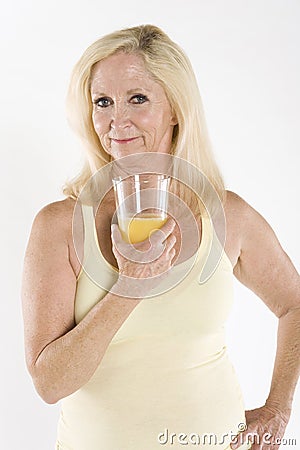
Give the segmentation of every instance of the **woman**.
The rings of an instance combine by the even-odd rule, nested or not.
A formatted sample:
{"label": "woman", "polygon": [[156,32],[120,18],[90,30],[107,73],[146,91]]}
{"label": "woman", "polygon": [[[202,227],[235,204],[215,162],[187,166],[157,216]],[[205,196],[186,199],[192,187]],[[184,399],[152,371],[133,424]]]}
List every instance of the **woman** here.
{"label": "woman", "polygon": [[[277,449],[280,445],[262,442],[267,432],[272,435],[271,441],[282,437],[290,416],[293,394],[299,373],[300,312],[299,307],[299,276],[267,222],[237,194],[226,190],[211,152],[196,81],[190,64],[181,49],[158,28],[147,25],[116,32],[102,38],[87,49],[74,69],[68,96],[71,123],[87,147],[87,162],[79,176],[65,187],[66,199],[46,206],[35,217],[25,259],[23,297],[27,365],[38,392],[47,403],[54,403],[62,399],[62,410],[58,429],[57,448],[79,450],[150,450],[163,447],[179,448],[188,444],[225,450],[231,444],[247,449],[246,433],[258,433],[251,449]],[[115,205],[113,191],[106,192],[97,211],[80,197],[92,176],[100,169],[133,156],[140,160],[154,154],[179,157],[203,172],[221,201],[226,221],[226,244],[219,262],[206,282],[200,283],[197,263],[178,286],[151,298],[152,277],[169,276],[180,250],[181,236],[176,218],[168,220],[159,232],[154,233],[153,246],[163,248],[159,257],[146,264],[126,258],[127,244],[123,242],[117,226],[111,226]],[[263,406],[245,413],[239,385],[227,355],[223,329],[232,301],[232,274],[261,298],[279,319],[277,354],[270,392]],[[197,208],[184,188],[184,195],[189,198],[201,240],[199,249],[201,265],[208,255],[208,242],[214,234],[201,208]],[[103,276],[111,289],[105,289],[89,276],[87,266]],[[137,244],[138,250],[147,250],[148,242]],[[190,257],[196,248],[189,248]]]}

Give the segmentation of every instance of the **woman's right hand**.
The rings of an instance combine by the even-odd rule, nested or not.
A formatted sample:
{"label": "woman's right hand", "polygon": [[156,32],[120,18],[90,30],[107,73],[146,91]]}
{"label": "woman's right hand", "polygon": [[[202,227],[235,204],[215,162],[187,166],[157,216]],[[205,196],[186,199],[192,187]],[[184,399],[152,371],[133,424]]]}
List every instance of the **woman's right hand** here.
{"label": "woman's right hand", "polygon": [[113,291],[121,291],[123,295],[136,298],[144,297],[150,290],[166,277],[173,265],[173,260],[175,256],[175,248],[176,238],[173,233],[175,226],[175,221],[171,217],[162,227],[151,234],[150,238],[142,242],[135,244],[129,244],[123,240],[118,225],[112,225],[112,249],[118,264],[119,270],[119,280]]}

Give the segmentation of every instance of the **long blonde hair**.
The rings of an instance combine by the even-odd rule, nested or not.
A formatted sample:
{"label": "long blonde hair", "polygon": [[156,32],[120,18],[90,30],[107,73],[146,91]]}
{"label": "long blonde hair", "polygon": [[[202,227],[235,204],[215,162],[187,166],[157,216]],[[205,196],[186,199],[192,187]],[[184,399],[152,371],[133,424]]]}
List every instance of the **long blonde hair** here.
{"label": "long blonde hair", "polygon": [[225,192],[224,181],[215,161],[206,125],[202,102],[194,72],[188,58],[180,47],[175,43],[160,29],[152,25],[142,25],[111,33],[101,38],[87,48],[73,70],[67,97],[68,120],[72,128],[79,136],[83,143],[87,153],[87,159],[79,174],[72,180],[66,183],[63,189],[65,195],[76,199],[83,187],[94,173],[109,162],[110,158],[101,145],[92,123],[92,104],[90,90],[93,66],[98,62],[118,52],[133,53],[140,55],[143,59],[147,70],[151,73],[153,77],[164,89],[171,106],[176,115],[178,123],[174,128],[171,153],[189,162],[203,173],[212,185],[222,204],[225,198]]}

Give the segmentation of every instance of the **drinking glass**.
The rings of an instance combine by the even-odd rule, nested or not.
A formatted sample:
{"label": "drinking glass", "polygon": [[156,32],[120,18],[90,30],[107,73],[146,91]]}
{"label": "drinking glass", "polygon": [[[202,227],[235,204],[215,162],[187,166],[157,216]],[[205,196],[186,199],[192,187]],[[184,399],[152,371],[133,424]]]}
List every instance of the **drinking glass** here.
{"label": "drinking glass", "polygon": [[146,173],[142,173],[129,176],[125,178],[118,177],[113,179],[113,183],[117,210],[117,215],[119,227],[124,240],[132,244],[146,240],[154,230],[158,229],[166,222],[167,217],[168,192],[170,181],[170,177],[162,174]]}

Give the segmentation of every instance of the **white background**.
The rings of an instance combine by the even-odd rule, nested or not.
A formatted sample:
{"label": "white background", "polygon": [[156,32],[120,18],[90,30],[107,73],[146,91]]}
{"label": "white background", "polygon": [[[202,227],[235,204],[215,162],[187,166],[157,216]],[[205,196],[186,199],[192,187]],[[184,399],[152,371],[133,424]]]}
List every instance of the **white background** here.
{"label": "white background", "polygon": [[[299,189],[300,57],[300,2],[296,0],[152,0],[148,2],[134,0],[106,2],[90,0],[12,0],[1,5],[0,22],[1,77],[0,90],[1,118],[0,122],[2,203],[1,314],[1,389],[0,448],[8,450],[52,450],[54,444],[59,405],[47,405],[36,394],[24,365],[23,332],[20,298],[21,273],[24,253],[33,218],[39,209],[48,203],[63,198],[60,188],[66,178],[75,174],[81,163],[81,149],[66,123],[64,105],[65,94],[71,69],[86,47],[102,35],[120,28],[151,22],[161,27],[184,48],[191,60],[198,78],[209,129],[217,160],[225,177],[227,188],[235,191],[244,198],[268,220],[295,265],[299,269],[299,206],[297,193]],[[247,409],[262,405],[268,392],[275,349],[277,321],[262,302],[250,291],[235,281],[236,301],[228,326],[228,345],[243,389]],[[296,439],[300,449],[300,390],[299,386],[295,396],[293,413],[285,437]],[[296,446],[284,445],[283,449],[295,450]]]}

